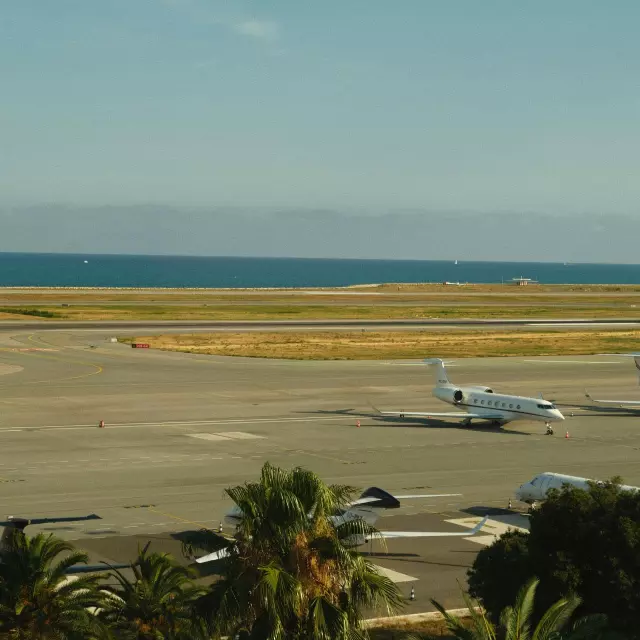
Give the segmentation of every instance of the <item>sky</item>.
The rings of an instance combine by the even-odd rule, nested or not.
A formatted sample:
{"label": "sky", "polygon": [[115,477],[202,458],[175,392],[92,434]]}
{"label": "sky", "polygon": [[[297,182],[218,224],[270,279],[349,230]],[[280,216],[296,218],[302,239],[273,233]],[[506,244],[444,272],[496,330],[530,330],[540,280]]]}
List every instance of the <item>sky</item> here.
{"label": "sky", "polygon": [[576,215],[621,214],[640,220],[640,37],[640,4],[630,1],[568,0],[525,3],[508,0],[434,2],[430,0],[271,1],[165,0],[22,0],[0,3],[0,207],[17,207],[45,204],[83,206],[160,204],[175,207],[222,207],[328,209],[349,216],[383,215],[395,211]]}

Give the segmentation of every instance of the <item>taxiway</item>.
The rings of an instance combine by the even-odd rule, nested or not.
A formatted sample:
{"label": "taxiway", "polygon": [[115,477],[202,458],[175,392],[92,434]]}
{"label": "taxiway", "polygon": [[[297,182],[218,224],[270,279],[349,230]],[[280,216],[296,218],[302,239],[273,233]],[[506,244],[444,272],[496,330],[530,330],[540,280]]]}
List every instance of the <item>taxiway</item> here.
{"label": "taxiway", "polygon": [[283,466],[301,465],[318,472],[329,482],[347,483],[361,489],[374,484],[394,493],[449,493],[461,496],[407,501],[399,511],[386,513],[379,525],[386,529],[461,530],[452,520],[474,521],[474,516],[493,513],[484,540],[452,539],[389,541],[386,555],[376,548],[362,549],[397,578],[406,592],[414,585],[418,596],[413,610],[428,609],[428,597],[435,597],[448,607],[461,604],[456,580],[462,580],[482,543],[505,530],[501,520],[521,524],[527,519],[505,508],[517,485],[545,470],[598,478],[621,475],[628,484],[640,485],[640,413],[621,415],[586,407],[585,387],[607,397],[640,398],[635,372],[628,358],[609,356],[456,360],[449,370],[451,379],[462,384],[486,384],[503,391],[553,399],[569,418],[556,428],[557,436],[546,437],[543,423],[513,423],[502,430],[479,426],[464,429],[455,423],[381,419],[370,406],[393,410],[448,410],[430,395],[433,373],[418,362],[314,362],[229,358],[140,350],[108,342],[110,330],[94,328],[41,331],[4,325],[0,330],[0,514],[33,517],[97,514],[101,520],[32,527],[29,532],[50,531],[88,550],[94,560],[127,561],[135,555],[139,543],[152,539],[154,548],[180,552],[180,533],[188,529],[217,526],[229,504],[223,488],[256,478],[264,461]]}

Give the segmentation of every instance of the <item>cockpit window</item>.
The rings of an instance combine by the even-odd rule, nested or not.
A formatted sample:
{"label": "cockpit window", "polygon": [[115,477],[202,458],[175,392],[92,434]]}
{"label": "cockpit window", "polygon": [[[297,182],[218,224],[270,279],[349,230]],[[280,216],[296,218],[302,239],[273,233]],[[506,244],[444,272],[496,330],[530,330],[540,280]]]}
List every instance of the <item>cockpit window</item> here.
{"label": "cockpit window", "polygon": [[539,404],[536,406],[540,409],[551,410],[556,408],[555,405],[554,405],[550,403],[546,403],[544,404]]}

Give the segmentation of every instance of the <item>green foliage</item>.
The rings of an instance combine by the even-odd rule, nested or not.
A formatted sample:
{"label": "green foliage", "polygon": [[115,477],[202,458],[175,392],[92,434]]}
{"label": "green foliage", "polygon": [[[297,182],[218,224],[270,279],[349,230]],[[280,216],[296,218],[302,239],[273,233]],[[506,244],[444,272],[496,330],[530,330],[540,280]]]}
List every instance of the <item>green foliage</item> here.
{"label": "green foliage", "polygon": [[85,639],[97,638],[102,632],[95,616],[90,613],[90,608],[101,606],[103,598],[98,588],[99,578],[93,575],[78,577],[69,577],[66,572],[72,565],[88,562],[86,554],[75,551],[72,545],[52,536],[39,535],[30,538],[17,531],[9,546],[0,552],[0,632],[15,640],[36,638]]}
{"label": "green foliage", "polygon": [[374,565],[355,551],[353,542],[374,536],[378,533],[362,520],[334,523],[330,517],[348,504],[353,492],[350,487],[338,485],[327,486],[317,475],[303,469],[284,470],[267,464],[263,466],[260,481],[229,488],[226,492],[243,514],[234,539],[229,539],[210,531],[202,531],[187,542],[187,548],[199,548],[209,552],[225,549],[228,556],[220,562],[220,578],[200,602],[200,612],[207,617],[214,632],[249,638],[335,640],[365,638],[366,633],[361,624],[361,611],[380,608],[389,613],[397,611],[403,602],[395,584],[377,571]]}
{"label": "green foliage", "polygon": [[568,486],[559,491],[550,491],[547,499],[530,517],[530,534],[507,533],[492,546],[481,551],[469,573],[470,592],[479,598],[494,619],[507,601],[516,581],[538,576],[541,586],[536,604],[538,610],[547,608],[555,601],[569,593],[577,593],[582,601],[581,612],[585,614],[606,614],[614,627],[628,633],[635,633],[640,621],[640,492],[621,491],[618,477],[609,482],[594,484],[587,491]]}
{"label": "green foliage", "polygon": [[556,594],[575,591],[582,597],[584,611],[591,613],[604,613],[621,628],[634,629],[640,620],[640,493],[621,490],[619,484],[609,483],[591,485],[589,492],[566,486],[561,492],[553,491],[541,508],[532,514],[529,548],[531,562],[543,582],[547,601]]}
{"label": "green foliage", "polygon": [[1,307],[0,307],[0,312],[3,313],[21,315],[33,316],[47,318],[52,318],[61,317],[61,315],[57,313],[46,310],[31,308]]}
{"label": "green foliage", "polygon": [[107,588],[110,595],[106,598],[99,616],[118,637],[129,640],[187,640],[207,637],[206,626],[203,621],[194,618],[193,614],[195,602],[204,595],[205,590],[194,585],[191,579],[192,575],[189,569],[179,565],[168,554],[148,553],[148,545],[139,555],[132,567],[134,579],[130,580],[119,571],[113,571],[119,585]]}
{"label": "green foliage", "polygon": [[534,603],[539,582],[537,579],[531,579],[518,590],[514,605],[503,609],[499,616],[500,622],[498,626],[487,618],[483,610],[465,594],[465,598],[472,623],[464,623],[458,618],[448,613],[437,601],[432,601],[443,616],[452,636],[461,640],[495,640],[499,638],[506,640],[590,640],[604,639],[607,635],[607,620],[605,616],[592,616],[580,618],[570,627],[569,621],[580,604],[580,598],[574,595],[559,599],[543,612],[539,620],[535,624]]}
{"label": "green foliage", "polygon": [[534,573],[531,566],[528,547],[528,534],[523,532],[510,530],[503,535],[492,545],[481,550],[468,574],[469,593],[475,598],[480,599],[491,617],[496,621],[499,613],[513,601],[513,594],[517,593],[519,589]]}

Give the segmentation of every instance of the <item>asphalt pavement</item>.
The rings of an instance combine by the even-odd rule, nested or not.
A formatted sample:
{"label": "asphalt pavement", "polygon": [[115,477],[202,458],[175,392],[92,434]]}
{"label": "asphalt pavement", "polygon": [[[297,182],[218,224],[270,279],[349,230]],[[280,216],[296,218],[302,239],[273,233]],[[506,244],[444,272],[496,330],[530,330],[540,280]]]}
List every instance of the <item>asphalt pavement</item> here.
{"label": "asphalt pavement", "polygon": [[461,604],[456,580],[462,581],[478,550],[510,525],[527,526],[520,506],[507,507],[516,487],[543,470],[597,478],[621,475],[628,484],[640,485],[640,412],[621,413],[591,408],[583,396],[585,388],[604,397],[640,399],[636,372],[630,359],[616,356],[460,359],[450,362],[450,379],[461,384],[484,384],[504,392],[545,397],[556,402],[567,417],[553,437],[545,436],[543,423],[515,422],[502,429],[479,425],[464,429],[457,422],[383,419],[372,409],[446,411],[447,407],[430,396],[434,374],[420,362],[315,362],[229,358],[133,349],[109,342],[109,328],[45,331],[3,324],[0,335],[0,516],[51,517],[97,514],[98,520],[33,525],[31,532],[50,531],[89,551],[93,561],[125,562],[134,556],[139,544],[151,539],[153,547],[180,554],[180,535],[187,529],[217,526],[230,505],[223,488],[256,478],[264,461],[287,467],[302,465],[320,473],[328,482],[346,483],[360,489],[375,485],[397,494],[455,494],[403,501],[401,509],[385,513],[379,523],[381,529],[462,531],[488,512],[491,519],[480,538],[390,540],[387,549],[362,548],[408,592],[413,585],[418,596],[412,610],[428,610],[428,598],[435,597],[448,607]]}

